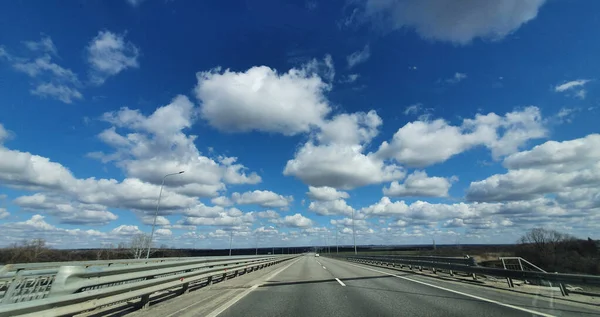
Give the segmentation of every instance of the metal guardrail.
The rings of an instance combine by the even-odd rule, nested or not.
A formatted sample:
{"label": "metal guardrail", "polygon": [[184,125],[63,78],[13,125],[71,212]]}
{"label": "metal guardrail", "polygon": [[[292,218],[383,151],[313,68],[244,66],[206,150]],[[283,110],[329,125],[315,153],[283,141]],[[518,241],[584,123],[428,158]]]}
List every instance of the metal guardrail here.
{"label": "metal guardrail", "polygon": [[591,285],[600,286],[600,276],[573,274],[551,273],[534,271],[508,270],[497,268],[482,267],[475,265],[469,265],[450,263],[446,261],[433,261],[409,259],[399,256],[346,256],[345,259],[352,261],[370,264],[380,264],[390,266],[395,266],[399,265],[402,269],[405,265],[410,269],[417,268],[421,270],[428,267],[434,273],[438,270],[448,270],[451,276],[456,272],[470,273],[475,280],[479,274],[480,275],[499,277],[507,279],[509,287],[515,287],[511,279],[544,281],[558,284],[563,295],[567,297],[568,291],[564,284]]}
{"label": "metal guardrail", "polygon": [[215,280],[222,280],[291,259],[296,256],[272,256],[217,257],[145,264],[130,265],[118,267],[90,267],[70,265],[47,271],[47,282],[41,282],[42,270],[25,270],[19,271],[6,291],[0,305],[0,317],[21,315],[30,316],[58,316],[75,314],[111,304],[140,298],[139,307],[148,307],[152,293],[178,288],[183,293],[187,292],[190,286],[205,283],[209,286]]}

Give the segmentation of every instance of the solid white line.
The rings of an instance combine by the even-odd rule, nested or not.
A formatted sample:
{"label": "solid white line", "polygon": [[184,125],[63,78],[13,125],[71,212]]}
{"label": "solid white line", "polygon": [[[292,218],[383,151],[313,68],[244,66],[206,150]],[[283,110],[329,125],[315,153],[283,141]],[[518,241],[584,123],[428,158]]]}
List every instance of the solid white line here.
{"label": "solid white line", "polygon": [[392,276],[402,279],[417,283],[446,291],[465,296],[487,302],[514,309],[533,314],[540,316],[549,317],[556,317],[552,315],[532,310],[504,303],[470,294],[454,290],[439,286],[416,280],[390,273],[349,263],[346,264],[357,267]]}
{"label": "solid white line", "polygon": [[340,285],[342,286],[346,286],[340,279],[336,278],[335,278]]}
{"label": "solid white line", "polygon": [[322,265],[323,269],[327,269],[325,268],[327,267],[323,266]]}
{"label": "solid white line", "polygon": [[[207,315],[207,317],[215,317],[217,316],[233,305],[254,290],[263,284],[264,282],[254,285],[248,289],[243,292],[239,294],[231,300],[220,307],[218,309]],[[299,257],[299,258],[286,266],[276,271],[268,277],[265,281],[268,281],[292,265],[299,261],[303,257]]]}

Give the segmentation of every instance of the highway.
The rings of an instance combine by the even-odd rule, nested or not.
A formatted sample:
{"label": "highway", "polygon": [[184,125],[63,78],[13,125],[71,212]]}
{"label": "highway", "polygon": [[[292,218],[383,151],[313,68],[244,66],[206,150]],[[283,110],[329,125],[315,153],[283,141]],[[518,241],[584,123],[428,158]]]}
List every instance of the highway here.
{"label": "highway", "polygon": [[[325,316],[329,317],[348,316],[550,316],[599,316],[600,307],[567,302],[512,292],[500,291],[466,283],[444,281],[397,270],[352,263],[330,258],[305,255],[268,272],[256,273],[255,277],[244,282],[244,286],[227,288],[229,292],[225,299],[222,295],[218,304],[212,304],[191,293],[186,295],[190,304],[180,305],[186,309],[171,307],[167,301],[153,313],[153,309],[137,313],[146,317],[159,316],[219,316],[223,317],[252,316]],[[236,283],[234,279],[225,283]],[[172,313],[177,308],[178,314]]]}

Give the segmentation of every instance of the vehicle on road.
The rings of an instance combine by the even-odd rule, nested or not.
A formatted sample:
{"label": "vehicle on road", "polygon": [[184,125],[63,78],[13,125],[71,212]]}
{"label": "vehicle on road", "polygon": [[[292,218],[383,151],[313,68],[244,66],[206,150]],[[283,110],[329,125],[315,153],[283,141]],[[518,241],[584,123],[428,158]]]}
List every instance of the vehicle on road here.
{"label": "vehicle on road", "polygon": [[315,253],[315,257],[319,257],[319,254],[317,253]]}

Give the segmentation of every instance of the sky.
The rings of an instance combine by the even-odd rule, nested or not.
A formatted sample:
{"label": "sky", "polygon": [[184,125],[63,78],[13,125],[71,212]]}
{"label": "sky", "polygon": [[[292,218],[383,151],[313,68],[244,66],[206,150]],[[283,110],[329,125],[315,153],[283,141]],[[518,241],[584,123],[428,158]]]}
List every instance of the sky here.
{"label": "sky", "polygon": [[150,233],[163,180],[154,244],[182,248],[227,248],[231,236],[235,247],[352,244],[353,217],[357,244],[442,244],[513,243],[528,230],[541,226],[584,238],[600,239],[600,154],[598,74],[600,3],[595,1],[531,0],[478,1],[310,0],[281,1],[84,0],[78,1],[3,1],[0,10],[0,247],[39,237],[55,248],[103,247],[130,241],[135,234]]}

